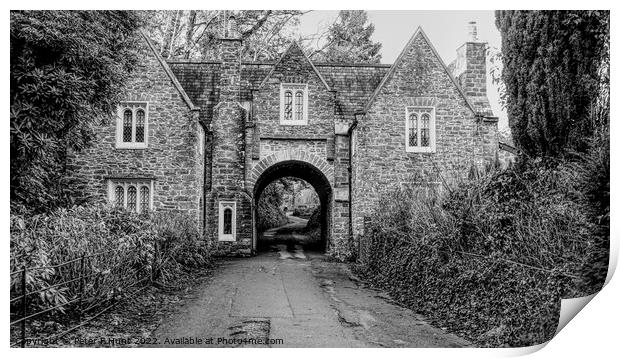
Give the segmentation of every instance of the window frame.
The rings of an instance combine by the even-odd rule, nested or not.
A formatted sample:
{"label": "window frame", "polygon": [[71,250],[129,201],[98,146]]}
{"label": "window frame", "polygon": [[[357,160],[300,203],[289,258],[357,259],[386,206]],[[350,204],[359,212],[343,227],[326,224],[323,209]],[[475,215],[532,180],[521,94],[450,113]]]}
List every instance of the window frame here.
{"label": "window frame", "polygon": [[130,186],[134,186],[136,189],[136,213],[143,213],[144,211],[142,207],[141,192],[142,187],[147,187],[149,191],[148,211],[153,210],[153,189],[154,185],[152,179],[125,179],[120,178],[116,179],[108,179],[108,201],[111,205],[116,206],[116,187],[123,186],[123,208],[127,209],[128,199],[128,190]]}
{"label": "window frame", "polygon": [[[436,152],[436,120],[435,122],[436,112],[435,107],[427,106],[407,106],[405,112],[405,146],[406,152],[419,153],[432,153]],[[421,146],[421,136],[422,128],[421,123],[423,114],[429,112],[430,112],[429,131],[429,146]],[[416,113],[418,118],[418,122],[416,126],[416,145],[411,147],[409,140],[409,134],[410,130],[409,117],[411,113]]]}
{"label": "window frame", "polygon": [[[116,149],[144,149],[148,147],[148,142],[149,138],[148,134],[149,122],[149,102],[137,101],[128,101],[122,102],[117,106],[116,137]],[[124,125],[124,114],[126,110],[130,110],[132,113],[132,126],[131,137],[133,139],[129,142],[125,142],[123,137]],[[144,142],[136,142],[136,134],[137,112],[142,109],[144,113]]]}
{"label": "window frame", "polygon": [[[236,236],[237,226],[236,228],[237,220],[236,201],[219,201],[218,220],[218,241],[232,242],[236,241]],[[227,208],[232,210],[231,234],[224,234],[224,212]]]}
{"label": "window frame", "polygon": [[[280,83],[280,125],[308,125],[308,109],[309,105],[308,98],[308,84],[294,83]],[[286,92],[291,92],[291,119],[285,119],[285,96]],[[296,101],[298,92],[302,92],[302,119],[296,119],[296,108],[297,106]]]}

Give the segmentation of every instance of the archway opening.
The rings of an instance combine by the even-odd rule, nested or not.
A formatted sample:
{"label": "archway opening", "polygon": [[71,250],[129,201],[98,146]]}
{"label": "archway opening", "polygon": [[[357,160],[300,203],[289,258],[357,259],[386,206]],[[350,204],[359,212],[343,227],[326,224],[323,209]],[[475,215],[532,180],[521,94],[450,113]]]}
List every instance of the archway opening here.
{"label": "archway opening", "polygon": [[[281,251],[286,250],[293,253],[301,251],[307,252],[325,252],[329,244],[331,228],[331,208],[332,192],[330,183],[322,172],[310,163],[294,160],[274,164],[263,172],[256,182],[254,187],[256,240],[253,246],[257,252]],[[283,225],[276,228],[267,228],[266,221],[274,222],[280,220],[276,217],[282,214],[286,218],[282,221]],[[270,215],[270,220],[265,220],[266,215]],[[279,213],[273,208],[277,206]]]}

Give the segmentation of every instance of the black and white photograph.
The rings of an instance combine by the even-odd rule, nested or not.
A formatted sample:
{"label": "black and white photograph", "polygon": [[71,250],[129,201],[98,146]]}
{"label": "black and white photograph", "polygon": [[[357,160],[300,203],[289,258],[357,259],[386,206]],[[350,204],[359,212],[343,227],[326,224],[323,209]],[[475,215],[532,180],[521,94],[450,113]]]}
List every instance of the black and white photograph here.
{"label": "black and white photograph", "polygon": [[[458,355],[462,348],[543,348],[603,288],[614,272],[617,255],[610,239],[610,10],[356,10],[342,4],[343,10],[217,10],[145,9],[20,10],[17,2],[11,6],[8,62],[10,67],[10,199],[5,219],[10,245],[9,333],[10,353],[27,348],[445,348]],[[568,317],[565,310],[572,298],[586,301]],[[209,2],[193,8],[236,6]]]}

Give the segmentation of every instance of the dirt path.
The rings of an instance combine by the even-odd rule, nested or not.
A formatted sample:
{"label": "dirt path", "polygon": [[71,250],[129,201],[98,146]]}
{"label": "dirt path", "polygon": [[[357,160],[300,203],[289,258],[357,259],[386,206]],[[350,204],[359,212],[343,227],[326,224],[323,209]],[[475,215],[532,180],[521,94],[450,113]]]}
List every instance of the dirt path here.
{"label": "dirt path", "polygon": [[[170,318],[164,321],[153,334],[157,346],[222,347],[233,346],[316,347],[454,347],[467,346],[469,342],[429,325],[413,312],[392,303],[384,293],[366,287],[352,276],[345,264],[329,261],[322,254],[304,251],[302,234],[290,233],[291,223],[283,235],[273,231],[273,250],[251,258],[230,259],[222,260],[211,280],[198,289],[198,297],[183,303]],[[301,240],[301,244],[287,243],[290,238]]]}

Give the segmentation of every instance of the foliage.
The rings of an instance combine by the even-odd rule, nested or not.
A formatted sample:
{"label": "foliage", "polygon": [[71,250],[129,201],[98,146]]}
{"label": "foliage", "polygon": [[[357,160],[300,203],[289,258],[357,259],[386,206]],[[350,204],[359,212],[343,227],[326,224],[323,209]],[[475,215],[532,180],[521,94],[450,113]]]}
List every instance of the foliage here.
{"label": "foliage", "polygon": [[282,204],[282,197],[284,188],[284,184],[280,181],[276,181],[267,186],[263,191],[259,199],[258,204],[257,231],[264,231],[268,229],[285,225],[288,221],[288,220],[285,214],[280,208]]}
{"label": "foliage", "polygon": [[584,162],[566,163],[539,160],[519,162],[505,171],[471,172],[470,178],[461,180],[454,188],[446,187],[441,196],[437,193],[426,194],[417,190],[396,190],[383,197],[363,234],[359,271],[372,281],[390,290],[393,297],[431,318],[443,326],[447,326],[484,346],[525,346],[543,342],[551,338],[557,326],[560,298],[590,294],[600,289],[603,282],[589,279],[606,274],[608,261],[601,259],[598,241],[608,242],[608,235],[601,235],[597,223],[588,213],[589,203],[581,188],[584,172],[576,169]]}
{"label": "foliage", "polygon": [[133,41],[138,22],[133,12],[121,11],[11,11],[10,16],[10,144],[11,166],[10,185],[12,204],[27,209],[41,211],[49,210],[61,205],[66,196],[67,184],[62,181],[66,151],[84,149],[95,136],[91,125],[111,115],[115,105],[120,99],[120,92],[129,72],[135,67],[135,61]]}
{"label": "foliage", "polygon": [[328,32],[327,42],[321,52],[320,50],[321,55],[312,59],[326,62],[345,63],[379,63],[381,59],[380,51],[382,46],[380,42],[372,42],[371,37],[374,32],[374,24],[368,22],[368,16],[366,11],[362,10],[340,10],[338,20],[329,27]]}
{"label": "foliage", "polygon": [[278,58],[295,38],[295,29],[303,12],[298,10],[255,10],[229,11],[225,14],[218,10],[194,10],[188,11],[178,10],[166,11],[144,11],[140,13],[153,40],[159,48],[162,55],[167,58],[179,58],[209,60],[217,59],[216,44],[222,33],[224,24],[222,20],[227,16],[234,15],[243,40],[242,58],[249,60],[274,60]]}
{"label": "foliage", "polygon": [[609,50],[609,11],[496,11],[496,24],[502,35],[502,56],[503,67],[502,78],[506,88],[506,100],[510,126],[517,146],[530,156],[556,156],[564,154],[568,147],[581,151],[585,150],[587,141],[594,132],[596,127],[589,120],[588,109],[598,95],[599,84],[601,79],[599,69],[608,62]]}
{"label": "foliage", "polygon": [[[79,295],[79,280],[74,280],[81,275],[80,258],[84,256],[84,273],[85,277],[84,296],[84,309],[101,308],[103,303],[123,296],[129,289],[150,281],[168,285],[173,284],[187,269],[206,266],[209,262],[209,251],[201,237],[194,219],[186,214],[171,212],[154,212],[143,214],[132,213],[121,209],[104,206],[75,207],[58,209],[50,213],[31,216],[11,215],[11,244],[10,267],[12,273],[27,267],[26,285],[29,292],[43,290],[38,294],[29,297],[28,312],[35,312],[75,300]],[[21,294],[20,275],[11,275],[11,297]],[[66,312],[73,313],[77,311],[77,304],[65,306]],[[52,267],[72,260],[76,260],[66,265]],[[71,282],[67,285],[53,286],[63,282]],[[31,270],[33,267],[48,267],[44,269]]]}

